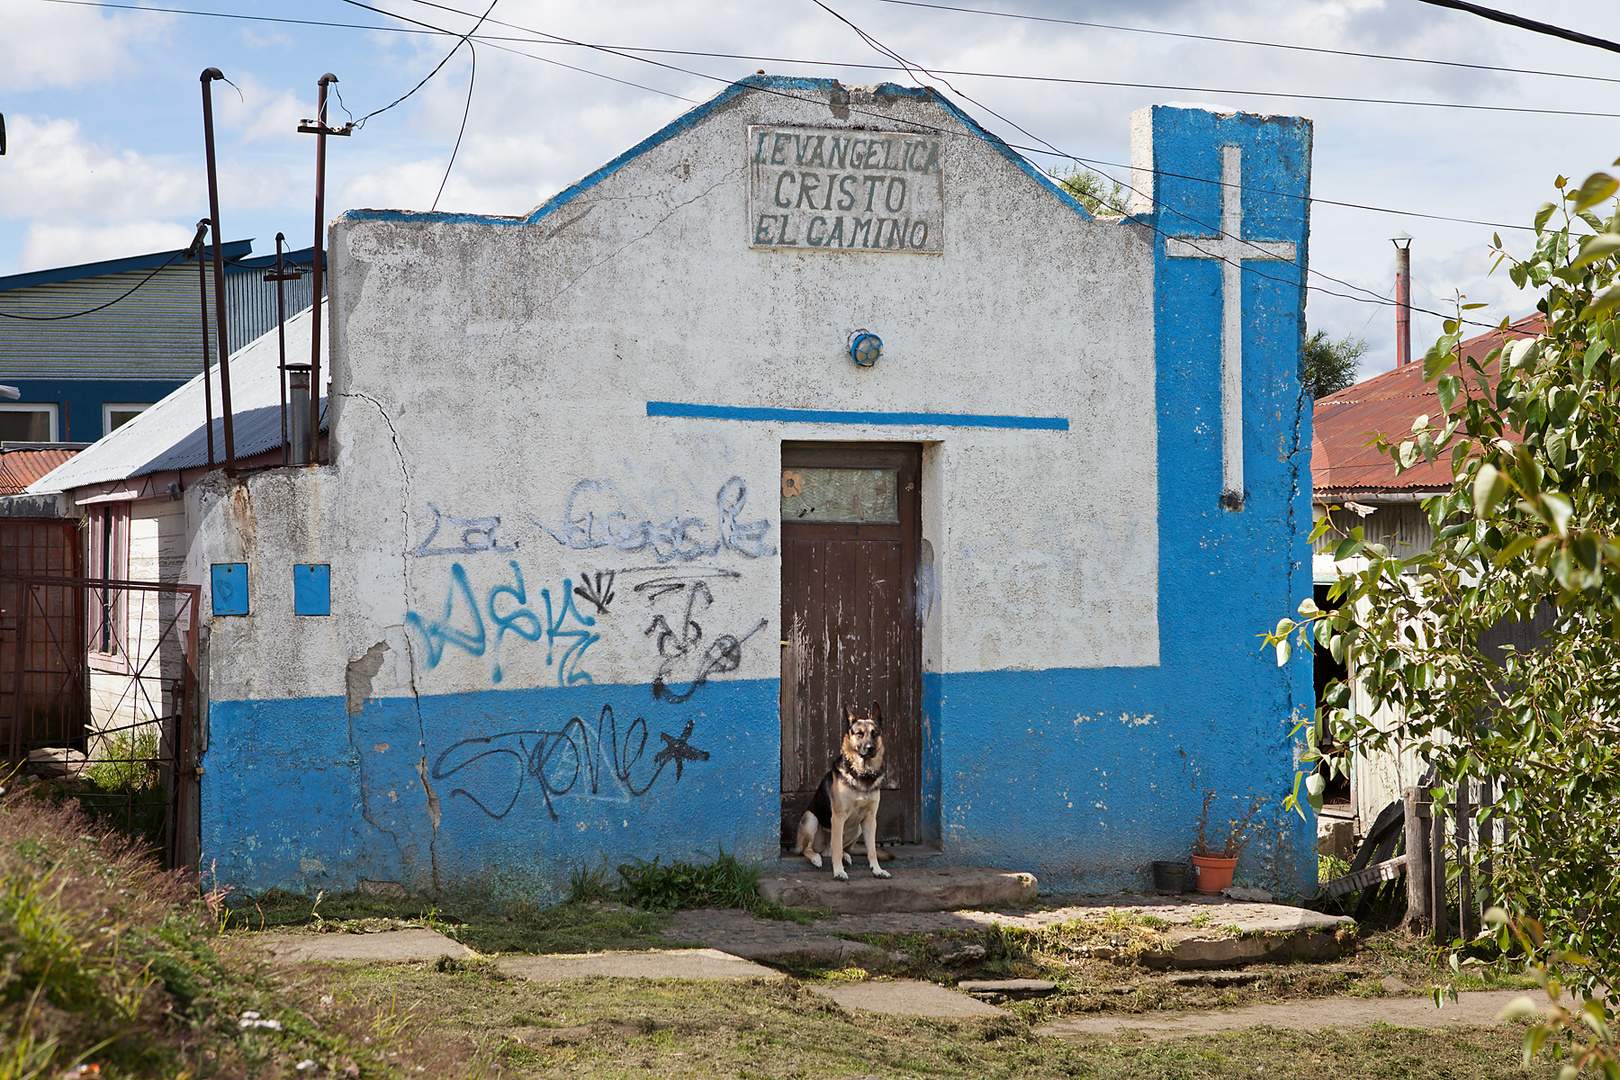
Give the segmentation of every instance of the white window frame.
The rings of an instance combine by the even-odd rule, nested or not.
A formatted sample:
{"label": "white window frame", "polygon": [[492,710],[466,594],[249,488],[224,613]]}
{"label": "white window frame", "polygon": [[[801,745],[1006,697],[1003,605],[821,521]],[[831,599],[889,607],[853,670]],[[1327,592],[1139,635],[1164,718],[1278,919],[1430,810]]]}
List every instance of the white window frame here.
{"label": "white window frame", "polygon": [[59,428],[59,405],[54,402],[0,402],[0,412],[10,413],[25,412],[47,412],[49,416],[49,438],[45,441],[55,442],[60,441]]}
{"label": "white window frame", "polygon": [[102,428],[104,436],[111,433],[114,429],[111,424],[111,412],[116,411],[132,411],[137,413],[144,412],[154,403],[132,403],[104,402],[102,408]]}

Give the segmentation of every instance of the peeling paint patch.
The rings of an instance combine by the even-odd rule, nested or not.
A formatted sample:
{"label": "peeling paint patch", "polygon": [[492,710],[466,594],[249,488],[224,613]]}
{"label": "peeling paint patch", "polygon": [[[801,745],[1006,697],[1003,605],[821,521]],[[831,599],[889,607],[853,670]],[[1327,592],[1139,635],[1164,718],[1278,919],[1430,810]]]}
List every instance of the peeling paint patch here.
{"label": "peeling paint patch", "polygon": [[379,642],[368,650],[360,659],[348,662],[345,675],[346,706],[349,716],[357,715],[363,709],[366,699],[372,697],[373,681],[380,670],[389,650],[386,642]]}
{"label": "peeling paint patch", "polygon": [[1073,722],[1076,726],[1084,722],[1115,719],[1122,724],[1129,727],[1134,727],[1154,724],[1156,720],[1154,715],[1150,713],[1137,716],[1127,713],[1123,713],[1116,717],[1099,714],[1091,715],[1081,713],[1076,715]]}
{"label": "peeling paint patch", "polygon": [[324,863],[318,858],[302,858],[300,861],[300,870],[305,874],[325,873]]}

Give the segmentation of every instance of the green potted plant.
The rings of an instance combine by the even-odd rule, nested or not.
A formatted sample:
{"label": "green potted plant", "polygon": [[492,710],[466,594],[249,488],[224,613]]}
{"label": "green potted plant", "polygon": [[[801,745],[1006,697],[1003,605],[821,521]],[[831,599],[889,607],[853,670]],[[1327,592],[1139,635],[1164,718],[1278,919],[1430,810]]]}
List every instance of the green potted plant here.
{"label": "green potted plant", "polygon": [[1265,795],[1256,795],[1238,817],[1225,823],[1216,822],[1212,832],[1210,821],[1211,808],[1216,798],[1216,792],[1208,789],[1205,793],[1192,855],[1196,878],[1196,891],[1205,894],[1217,894],[1231,885],[1235,866],[1242,851],[1260,830],[1262,824],[1257,818],[1265,799]]}

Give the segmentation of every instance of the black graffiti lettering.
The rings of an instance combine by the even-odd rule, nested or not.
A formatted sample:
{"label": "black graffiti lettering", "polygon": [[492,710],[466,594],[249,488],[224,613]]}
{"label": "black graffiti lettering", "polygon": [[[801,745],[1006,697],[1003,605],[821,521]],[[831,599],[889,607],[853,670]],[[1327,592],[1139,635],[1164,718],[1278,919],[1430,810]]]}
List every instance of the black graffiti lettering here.
{"label": "black graffiti lettering", "polygon": [[639,784],[633,777],[635,768],[645,755],[650,736],[646,720],[639,716],[620,734],[612,708],[604,704],[594,732],[576,715],[556,731],[516,730],[458,741],[438,756],[431,771],[434,780],[447,780],[478,763],[503,759],[517,767],[515,784],[507,792],[494,784],[477,794],[462,785],[452,788],[448,797],[463,796],[494,820],[504,819],[514,808],[527,782],[539,783],[547,812],[554,821],[559,819],[553,800],[570,794],[584,779],[592,796],[601,793],[603,763],[608,765],[611,774],[633,798],[645,795],[672,761],[677,783],[682,777],[685,764],[710,760],[710,754],[689,744],[695,722],[688,720],[680,736],[659,733],[664,746],[652,758],[652,772]]}
{"label": "black graffiti lettering", "polygon": [[595,605],[598,614],[607,614],[608,607],[615,595],[612,588],[616,571],[596,571],[593,580],[587,576],[589,572],[581,571],[581,584],[574,587],[574,593],[587,602]]}

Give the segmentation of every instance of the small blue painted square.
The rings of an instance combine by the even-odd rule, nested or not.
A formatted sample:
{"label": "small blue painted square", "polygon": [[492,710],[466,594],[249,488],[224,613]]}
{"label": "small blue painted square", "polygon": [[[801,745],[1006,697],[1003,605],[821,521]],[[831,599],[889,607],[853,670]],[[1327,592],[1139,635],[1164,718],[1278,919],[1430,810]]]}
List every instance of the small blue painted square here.
{"label": "small blue painted square", "polygon": [[243,563],[213,564],[211,568],[211,584],[212,610],[214,615],[247,615],[249,611],[249,593],[247,564]]}
{"label": "small blue painted square", "polygon": [[296,615],[323,616],[330,615],[330,566],[326,564],[296,564],[293,568],[294,594],[294,610]]}

